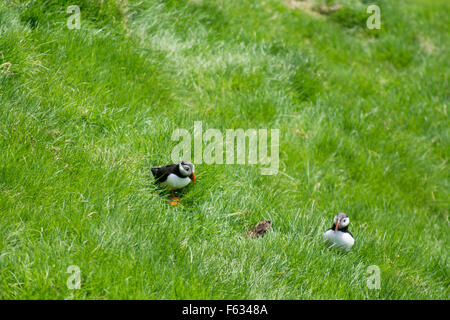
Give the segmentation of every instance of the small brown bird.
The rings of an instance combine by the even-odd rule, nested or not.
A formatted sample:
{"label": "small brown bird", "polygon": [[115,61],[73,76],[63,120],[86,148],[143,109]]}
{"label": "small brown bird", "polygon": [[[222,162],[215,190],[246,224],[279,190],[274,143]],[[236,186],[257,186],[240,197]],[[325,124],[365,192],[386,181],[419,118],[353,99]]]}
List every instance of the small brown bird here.
{"label": "small brown bird", "polygon": [[160,185],[170,189],[172,197],[171,196],[172,201],[170,203],[175,206],[179,203],[180,199],[175,197],[174,190],[180,189],[186,187],[191,181],[194,182],[195,180],[195,173],[194,175],[195,166],[191,162],[187,161],[181,161],[180,163],[163,166],[156,167],[152,167],[151,171],[156,180]]}
{"label": "small brown bird", "polygon": [[271,221],[267,219],[267,220],[259,222],[252,230],[248,231],[248,235],[252,238],[256,238],[259,237],[264,236],[266,232],[270,229],[271,225]]}

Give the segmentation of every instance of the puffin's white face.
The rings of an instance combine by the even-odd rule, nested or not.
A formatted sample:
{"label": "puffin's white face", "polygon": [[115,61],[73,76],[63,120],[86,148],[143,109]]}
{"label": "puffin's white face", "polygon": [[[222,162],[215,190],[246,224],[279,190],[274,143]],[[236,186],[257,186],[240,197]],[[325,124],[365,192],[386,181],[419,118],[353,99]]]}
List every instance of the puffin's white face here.
{"label": "puffin's white face", "polygon": [[339,229],[345,228],[346,227],[349,225],[350,220],[347,214],[343,213],[338,213],[334,218],[334,223],[336,226],[336,230]]}
{"label": "puffin's white face", "polygon": [[179,163],[179,169],[181,173],[182,174],[187,177],[191,177],[192,180],[196,179],[194,178],[194,174],[195,166],[191,163],[187,161],[183,161]]}

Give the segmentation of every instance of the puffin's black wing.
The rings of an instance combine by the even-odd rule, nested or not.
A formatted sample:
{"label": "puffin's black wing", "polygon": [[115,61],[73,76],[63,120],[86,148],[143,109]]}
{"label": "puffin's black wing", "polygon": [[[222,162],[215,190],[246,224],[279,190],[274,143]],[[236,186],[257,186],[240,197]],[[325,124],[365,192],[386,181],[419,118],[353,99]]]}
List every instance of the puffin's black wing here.
{"label": "puffin's black wing", "polygon": [[153,167],[152,166],[151,171],[153,175],[158,182],[163,182],[167,180],[168,176],[172,173],[177,174],[178,170],[179,172],[178,164],[172,164],[170,165],[157,167]]}

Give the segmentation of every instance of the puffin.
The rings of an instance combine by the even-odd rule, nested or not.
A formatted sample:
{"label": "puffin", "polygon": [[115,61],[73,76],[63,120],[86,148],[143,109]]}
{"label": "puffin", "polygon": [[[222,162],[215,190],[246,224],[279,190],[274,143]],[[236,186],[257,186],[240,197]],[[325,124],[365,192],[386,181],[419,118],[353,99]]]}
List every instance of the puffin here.
{"label": "puffin", "polygon": [[271,220],[267,219],[267,220],[259,222],[252,230],[248,231],[248,235],[252,238],[263,237],[268,230],[270,229],[271,225]]}
{"label": "puffin", "polygon": [[194,184],[195,180],[195,173],[194,175],[195,166],[190,162],[184,160],[176,164],[172,164],[164,166],[151,167],[151,171],[156,181],[162,186],[170,190],[172,197],[171,205],[177,205],[180,199],[174,196],[174,190],[180,189],[185,187],[192,181]]}
{"label": "puffin", "polygon": [[354,238],[350,231],[348,231],[348,227],[350,222],[349,216],[343,212],[337,214],[334,218],[334,222],[331,228],[325,231],[323,235],[325,241],[343,250],[348,251],[353,247],[354,243]]}

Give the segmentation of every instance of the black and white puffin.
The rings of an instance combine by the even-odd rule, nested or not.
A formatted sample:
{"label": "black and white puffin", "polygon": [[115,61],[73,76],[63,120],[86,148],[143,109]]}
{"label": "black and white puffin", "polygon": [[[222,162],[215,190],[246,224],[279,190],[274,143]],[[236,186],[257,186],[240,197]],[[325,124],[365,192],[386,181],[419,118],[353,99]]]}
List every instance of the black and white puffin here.
{"label": "black and white puffin", "polygon": [[338,213],[334,218],[334,222],[331,228],[326,231],[323,236],[326,241],[337,247],[348,251],[352,248],[354,244],[354,240],[353,236],[348,229],[349,224],[350,220],[347,214],[343,213]]}
{"label": "black and white puffin", "polygon": [[178,203],[179,199],[174,196],[174,190],[180,189],[186,187],[191,181],[195,183],[195,173],[194,175],[195,166],[190,162],[186,161],[182,161],[177,164],[172,164],[164,166],[154,167],[151,168],[151,172],[156,180],[161,186],[165,187],[171,191],[173,202],[170,202],[175,205]]}

